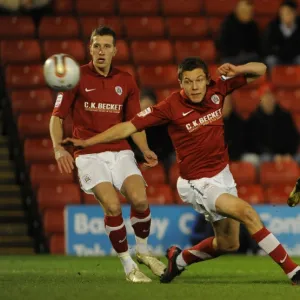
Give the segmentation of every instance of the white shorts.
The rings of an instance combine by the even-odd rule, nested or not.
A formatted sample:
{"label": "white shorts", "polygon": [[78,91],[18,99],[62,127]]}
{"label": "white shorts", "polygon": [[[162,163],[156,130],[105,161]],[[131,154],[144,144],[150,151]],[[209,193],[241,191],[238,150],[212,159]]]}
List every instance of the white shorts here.
{"label": "white shorts", "polygon": [[126,178],[132,175],[138,175],[142,176],[141,172],[138,167],[135,159],[134,154],[131,150],[125,150],[117,152],[111,152],[109,151],[101,153],[95,154],[90,154],[80,155],[76,158],[75,162],[78,169],[78,174],[82,190],[88,194],[93,194],[92,189],[97,185],[102,182],[110,182],[114,187],[120,191],[124,181]]}
{"label": "white shorts", "polygon": [[204,214],[207,221],[211,222],[215,222],[225,218],[227,218],[216,213],[216,209],[215,204],[217,198],[224,193],[228,193],[237,196],[236,184],[231,173],[228,164],[221,172],[213,177],[209,178],[203,178],[196,180],[186,180],[180,177],[178,178],[177,185],[178,192],[183,202],[192,204],[193,208],[198,212]]}

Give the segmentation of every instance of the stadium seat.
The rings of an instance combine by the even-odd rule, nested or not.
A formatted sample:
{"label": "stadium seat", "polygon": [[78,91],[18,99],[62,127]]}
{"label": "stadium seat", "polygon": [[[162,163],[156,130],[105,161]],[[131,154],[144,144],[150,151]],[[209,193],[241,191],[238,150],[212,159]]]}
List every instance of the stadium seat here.
{"label": "stadium seat", "polygon": [[72,173],[60,173],[56,164],[50,164],[44,163],[46,164],[32,164],[30,168],[30,175],[31,183],[34,189],[38,188],[40,184],[49,183],[49,182],[54,183],[70,183],[74,182],[74,174]]}
{"label": "stadium seat", "polygon": [[268,16],[258,16],[253,19],[256,21],[256,22],[261,33],[262,32],[267,28],[267,27],[272,20],[273,20],[274,16],[272,15]]}
{"label": "stadium seat", "polygon": [[288,185],[290,184],[283,185],[285,184],[274,184],[276,185],[269,186],[265,191],[265,198],[267,203],[272,204],[286,204],[288,199],[289,195],[293,189],[294,186],[292,184]]}
{"label": "stadium seat", "polygon": [[172,188],[175,189],[176,189],[177,184],[177,180],[179,176],[179,168],[177,163],[175,163],[177,162],[173,163],[169,170],[169,175],[168,173],[169,181],[169,182]]}
{"label": "stadium seat", "polygon": [[290,89],[280,89],[275,92],[276,98],[281,107],[291,112],[292,113],[300,113],[300,89],[288,90]]}
{"label": "stadium seat", "polygon": [[129,65],[128,64],[124,65],[116,65],[116,68],[125,72],[127,72],[136,78],[137,78],[136,71],[133,65]]}
{"label": "stadium seat", "polygon": [[4,65],[8,63],[32,63],[41,61],[41,51],[40,46],[37,40],[21,40],[6,40],[1,41],[0,47],[1,59],[1,64]]}
{"label": "stadium seat", "polygon": [[178,86],[177,71],[177,66],[175,65],[166,65],[164,66],[139,66],[137,72],[138,70],[138,76],[140,81],[143,86],[146,86],[154,88],[165,88],[176,87]]}
{"label": "stadium seat", "polygon": [[119,17],[111,16],[104,17],[90,16],[81,16],[80,19],[80,23],[83,36],[83,38],[89,40],[92,32],[93,30],[101,25],[107,25],[111,27],[115,32],[118,38],[121,38],[123,35],[123,26],[122,21]]}
{"label": "stadium seat", "polygon": [[14,114],[17,115],[21,113],[36,113],[40,112],[41,113],[48,112],[52,111],[53,107],[53,100],[52,95],[50,89],[44,89],[22,90],[12,90],[10,98],[13,111]]}
{"label": "stadium seat", "polygon": [[77,0],[76,3],[76,10],[79,16],[80,15],[114,15],[116,11],[114,10],[116,9],[114,0],[101,0],[101,3],[99,3],[99,0]]}
{"label": "stadium seat", "polygon": [[85,62],[85,58],[86,50],[81,40],[64,40],[66,41],[58,40],[45,40],[47,41],[43,41],[42,46],[45,59],[46,58],[58,53],[64,53],[76,58],[74,59],[81,63]]}
{"label": "stadium seat", "polygon": [[24,113],[26,114],[21,114],[18,119],[18,127],[20,138],[37,137],[42,137],[40,138],[48,137],[49,135],[49,125],[51,114],[52,113]]}
{"label": "stadium seat", "polygon": [[180,89],[179,85],[178,88],[161,89],[159,89],[155,90],[155,93],[157,97],[157,102],[160,102],[170,96],[171,94],[180,90]]}
{"label": "stadium seat", "polygon": [[53,10],[56,15],[67,14],[72,14],[74,9],[73,0],[54,0],[53,6]]}
{"label": "stadium seat", "polygon": [[292,116],[297,128],[299,133],[300,133],[300,113],[293,113]]}
{"label": "stadium seat", "polygon": [[150,0],[144,1],[146,0],[118,0],[119,6],[119,11],[120,15],[126,15],[130,16],[137,15],[147,16],[152,15],[158,15],[160,9],[159,0]]}
{"label": "stadium seat", "polygon": [[216,51],[214,43],[212,40],[198,41],[185,41],[177,40],[175,43],[175,54],[177,62],[179,63],[185,58],[189,56],[201,56],[202,59],[208,63],[213,62],[215,61],[216,57]]}
{"label": "stadium seat", "polygon": [[230,165],[230,170],[234,178],[237,185],[254,184],[256,183],[256,171],[255,166],[248,162],[238,161],[240,162],[231,162]]}
{"label": "stadium seat", "polygon": [[260,204],[264,204],[265,200],[263,188],[260,185],[256,184],[252,184],[250,185],[241,185],[237,187],[238,192],[238,196],[242,199],[253,205]]}
{"label": "stadium seat", "polygon": [[200,15],[202,8],[203,3],[199,0],[191,0],[187,1],[183,0],[162,0],[162,11],[163,15],[167,16],[178,15],[190,16],[193,15]]}
{"label": "stadium seat", "polygon": [[44,16],[41,20],[38,30],[38,32],[39,38],[43,39],[47,39],[51,38],[55,39],[59,38],[63,39],[68,38],[78,38],[79,36],[79,26],[78,22],[76,18],[72,16],[55,16],[57,17],[51,16]]}
{"label": "stadium seat", "polygon": [[54,163],[55,161],[52,142],[50,139],[26,139],[24,143],[24,152],[25,160],[27,164],[37,163],[50,162]]}
{"label": "stadium seat", "polygon": [[213,80],[217,80],[220,76],[220,75],[217,70],[219,66],[215,64],[210,65],[208,66],[210,75]]}
{"label": "stadium seat", "polygon": [[164,64],[173,62],[173,49],[171,43],[167,40],[157,40],[153,41],[132,41],[131,47],[133,58],[134,63],[138,65],[139,64]]}
{"label": "stadium seat", "polygon": [[6,81],[6,87],[10,89],[13,88],[31,88],[44,87],[45,83],[43,74],[43,70],[42,65],[38,65],[35,64],[31,65],[8,65],[5,71]]}
{"label": "stadium seat", "polygon": [[49,249],[50,247],[50,253],[53,255],[60,255],[65,254],[65,238],[63,234],[53,234],[50,238],[50,243]]}
{"label": "stadium seat", "polygon": [[19,39],[30,38],[34,38],[35,34],[35,27],[32,18],[29,16],[1,16],[0,21],[0,39],[11,39],[15,38]]}
{"label": "stadium seat", "polygon": [[254,11],[256,15],[269,15],[273,17],[277,15],[279,7],[282,1],[283,0],[254,0],[253,3]]}
{"label": "stadium seat", "polygon": [[144,39],[163,38],[165,35],[165,30],[163,18],[159,17],[125,17],[124,20],[124,25],[126,36],[130,39]]}
{"label": "stadium seat", "polygon": [[166,182],[166,175],[165,170],[163,164],[159,163],[158,165],[152,168],[146,169],[143,168],[142,164],[140,164],[140,168],[143,176],[145,180],[148,185],[159,184],[165,184]]}
{"label": "stadium seat", "polygon": [[183,39],[188,38],[192,38],[197,39],[206,37],[208,34],[208,23],[206,18],[202,17],[168,17],[170,18],[166,18],[166,26],[170,37],[173,38],[181,38]]}
{"label": "stadium seat", "polygon": [[291,65],[289,66],[276,66],[272,69],[271,74],[271,80],[275,87],[282,88],[298,88],[300,84],[300,66],[295,65]]}
{"label": "stadium seat", "polygon": [[221,17],[209,17],[207,20],[208,24],[209,32],[214,38],[217,38],[219,36],[221,25],[223,21],[223,18]]}
{"label": "stadium seat", "polygon": [[62,209],[48,209],[44,211],[43,220],[44,230],[45,234],[49,236],[50,235],[56,233],[64,233],[64,210]]}
{"label": "stadium seat", "polygon": [[130,60],[129,48],[127,43],[126,40],[117,40],[116,46],[117,48],[117,53],[115,57],[113,59],[115,64],[117,64],[128,63]]}
{"label": "stadium seat", "polygon": [[50,183],[44,183],[39,186],[37,193],[37,199],[40,212],[46,209],[62,209],[67,205],[72,204],[79,205],[81,202],[81,194],[80,189],[78,185],[73,183],[60,184]]}
{"label": "stadium seat", "polygon": [[299,167],[296,161],[291,161],[289,162],[278,163],[272,162],[265,162],[261,164],[260,169],[260,181],[264,186],[268,186],[278,184],[290,184],[294,185],[300,174],[299,171]]}
{"label": "stadium seat", "polygon": [[146,190],[147,194],[147,198],[150,204],[157,204],[161,205],[166,204],[174,204],[174,196],[172,192],[172,190],[169,185],[165,184],[160,184],[158,185],[149,185]]}
{"label": "stadium seat", "polygon": [[233,11],[238,0],[204,0],[204,9],[206,13],[206,15],[211,16],[217,15],[220,16],[225,16],[232,12]]}

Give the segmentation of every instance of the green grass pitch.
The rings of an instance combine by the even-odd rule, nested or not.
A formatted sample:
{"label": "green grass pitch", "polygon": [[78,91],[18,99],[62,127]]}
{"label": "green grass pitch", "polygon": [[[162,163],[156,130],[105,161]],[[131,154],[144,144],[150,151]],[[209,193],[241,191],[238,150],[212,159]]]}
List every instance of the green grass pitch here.
{"label": "green grass pitch", "polygon": [[[179,277],[169,284],[160,284],[158,279],[144,266],[140,266],[142,270],[153,279],[153,283],[143,284],[134,284],[126,282],[120,263],[116,257],[88,257],[84,258],[74,257],[52,256],[0,256],[0,300],[15,300],[22,299],[38,300],[57,299],[68,300],[72,299],[81,300],[99,300],[160,299],[184,300],[188,299],[199,300],[237,299],[242,300],[279,300],[300,299],[300,286],[293,286],[279,267],[268,257],[236,256],[224,256],[213,261],[209,261],[193,265]],[[295,260],[300,264],[300,257]]]}

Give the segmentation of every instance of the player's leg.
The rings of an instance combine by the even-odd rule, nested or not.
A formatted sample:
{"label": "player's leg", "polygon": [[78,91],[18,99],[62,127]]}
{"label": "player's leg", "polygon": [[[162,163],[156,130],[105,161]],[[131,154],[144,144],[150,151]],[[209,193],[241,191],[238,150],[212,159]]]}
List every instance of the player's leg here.
{"label": "player's leg", "polygon": [[299,177],[293,189],[288,198],[287,202],[289,206],[293,207],[300,203],[300,179]]}
{"label": "player's leg", "polygon": [[[283,270],[292,281],[295,284],[300,284],[300,268],[289,256],[286,251],[275,236],[266,228],[263,225],[258,214],[251,205],[236,196],[225,193],[217,197],[215,204],[215,211],[220,214],[226,216],[233,218],[243,223],[244,223],[252,237],[258,244]],[[213,186],[208,192],[208,193],[213,192]]]}

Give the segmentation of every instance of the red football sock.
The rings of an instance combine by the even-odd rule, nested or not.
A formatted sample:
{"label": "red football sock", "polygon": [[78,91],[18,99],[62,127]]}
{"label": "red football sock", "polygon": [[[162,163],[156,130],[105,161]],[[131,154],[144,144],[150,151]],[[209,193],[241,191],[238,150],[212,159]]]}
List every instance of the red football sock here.
{"label": "red football sock", "polygon": [[127,234],[125,225],[123,221],[122,214],[121,214],[117,216],[105,216],[104,220],[106,233],[108,234],[109,238],[114,249],[117,253],[120,253],[128,251]]}
{"label": "red football sock", "polygon": [[131,214],[130,216],[131,224],[137,237],[144,239],[148,237],[150,233],[151,219],[151,215],[149,206],[144,212],[139,212],[135,210],[131,206]]}
{"label": "red football sock", "polygon": [[298,270],[299,269],[298,265],[294,262],[292,260],[289,256],[286,251],[277,239],[269,230],[264,227],[260,230],[254,234],[253,233],[252,237],[265,252],[268,253],[271,258],[278,264],[288,276],[290,278],[292,278]]}

